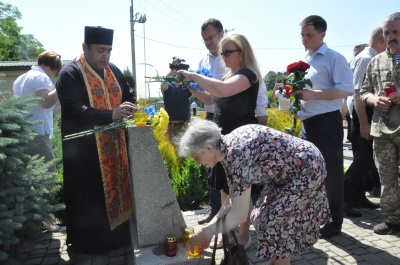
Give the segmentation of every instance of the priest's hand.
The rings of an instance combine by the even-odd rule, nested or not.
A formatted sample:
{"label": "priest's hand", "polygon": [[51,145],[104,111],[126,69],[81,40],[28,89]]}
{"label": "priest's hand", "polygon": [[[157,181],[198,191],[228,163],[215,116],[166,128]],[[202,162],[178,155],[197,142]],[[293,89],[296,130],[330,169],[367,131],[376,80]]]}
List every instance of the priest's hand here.
{"label": "priest's hand", "polygon": [[129,102],[123,102],[122,104],[117,107],[113,110],[112,119],[114,121],[122,119],[127,117],[131,115],[136,111],[135,106],[133,103]]}

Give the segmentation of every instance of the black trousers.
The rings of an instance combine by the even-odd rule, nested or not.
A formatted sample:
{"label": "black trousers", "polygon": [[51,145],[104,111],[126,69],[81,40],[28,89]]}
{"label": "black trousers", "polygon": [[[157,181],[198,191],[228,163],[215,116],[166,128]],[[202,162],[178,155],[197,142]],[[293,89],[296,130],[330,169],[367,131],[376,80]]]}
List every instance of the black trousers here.
{"label": "black trousers", "polygon": [[343,129],[342,117],[339,110],[327,113],[310,118],[303,121],[302,133],[301,138],[312,142],[321,151],[326,163],[327,173],[327,177],[325,182],[329,205],[333,220],[332,225],[338,228],[341,228],[343,221],[343,204],[344,182],[343,151],[343,138],[344,134]]}
{"label": "black trousers", "polygon": [[[366,140],[360,136],[360,124],[355,108],[352,113],[352,126],[351,135],[353,151],[353,161],[345,174],[344,193],[344,202],[361,201],[359,200],[365,199],[365,193],[367,189],[370,190],[375,186],[379,186],[379,175],[373,159],[373,140]],[[370,122],[372,115],[372,109],[367,109],[367,115]]]}

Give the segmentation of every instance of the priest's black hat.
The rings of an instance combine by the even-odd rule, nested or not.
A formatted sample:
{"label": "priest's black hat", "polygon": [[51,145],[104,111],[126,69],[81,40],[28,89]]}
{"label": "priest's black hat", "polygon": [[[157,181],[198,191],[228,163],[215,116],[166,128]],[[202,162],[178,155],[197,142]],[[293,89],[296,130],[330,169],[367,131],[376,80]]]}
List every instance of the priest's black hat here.
{"label": "priest's black hat", "polygon": [[105,28],[99,26],[97,27],[89,26],[85,26],[85,31],[84,42],[87,44],[97,44],[108,45],[112,45],[113,39],[113,34],[114,30]]}

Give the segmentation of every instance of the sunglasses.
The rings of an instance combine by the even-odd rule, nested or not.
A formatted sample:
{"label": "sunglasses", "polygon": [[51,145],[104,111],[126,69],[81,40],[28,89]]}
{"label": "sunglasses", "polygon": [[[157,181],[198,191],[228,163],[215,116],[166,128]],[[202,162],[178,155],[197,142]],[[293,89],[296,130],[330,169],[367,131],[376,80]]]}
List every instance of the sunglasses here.
{"label": "sunglasses", "polygon": [[220,53],[222,55],[220,56],[229,57],[232,53],[236,52],[240,52],[241,50],[242,49],[237,49],[235,50],[227,50]]}
{"label": "sunglasses", "polygon": [[217,35],[223,31],[221,30],[219,31],[213,35],[208,37],[208,38],[203,39],[203,41],[201,42],[205,43],[209,41],[212,41],[216,35]]}

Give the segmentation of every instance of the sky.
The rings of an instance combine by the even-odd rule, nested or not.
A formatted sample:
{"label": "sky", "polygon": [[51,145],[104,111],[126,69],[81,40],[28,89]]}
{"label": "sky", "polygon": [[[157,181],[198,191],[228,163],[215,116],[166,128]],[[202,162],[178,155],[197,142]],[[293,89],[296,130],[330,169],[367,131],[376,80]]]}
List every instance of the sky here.
{"label": "sky", "polygon": [[288,0],[284,1],[268,0],[205,0],[199,1],[185,0],[29,0],[0,0],[18,8],[22,15],[22,19],[17,21],[24,34],[31,34],[42,43],[46,50],[53,50],[62,55],[62,60],[71,60],[81,53],[85,26],[100,26],[114,30],[113,50],[110,61],[118,66],[122,71],[127,67],[132,71],[132,57],[130,7],[133,3],[134,21],[146,17],[145,23],[133,23],[137,85],[139,98],[161,96],[158,83],[147,84],[144,76],[165,75],[174,55],[186,60],[192,70],[197,70],[200,59],[207,54],[201,35],[201,24],[209,18],[216,18],[221,21],[228,34],[244,34],[249,41],[255,53],[262,75],[265,76],[269,71],[284,72],[287,65],[304,58],[305,52],[301,42],[299,22],[309,15],[321,15],[328,23],[325,41],[329,47],[341,53],[349,62],[353,57],[352,51],[355,45],[368,42],[371,31],[382,25],[387,16],[398,11],[393,7],[398,6],[398,0],[373,1],[369,0],[337,0],[333,1],[313,0]]}

